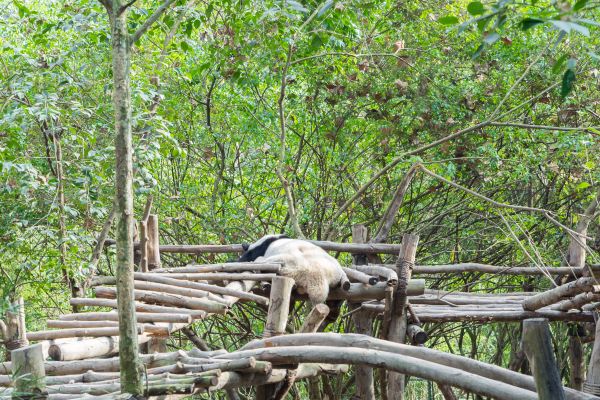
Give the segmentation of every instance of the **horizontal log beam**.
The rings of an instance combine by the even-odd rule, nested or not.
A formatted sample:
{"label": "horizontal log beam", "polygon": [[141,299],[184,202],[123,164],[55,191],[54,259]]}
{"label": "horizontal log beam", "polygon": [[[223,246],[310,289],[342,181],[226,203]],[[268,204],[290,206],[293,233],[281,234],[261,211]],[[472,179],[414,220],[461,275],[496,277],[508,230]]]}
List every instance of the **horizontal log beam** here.
{"label": "horizontal log beam", "polygon": [[[370,286],[359,283],[352,283],[347,291],[339,288],[331,291],[329,296],[329,300],[347,300],[357,302],[371,300],[380,300],[385,298],[385,291],[388,286],[386,282],[381,282],[374,285]],[[425,290],[425,279],[411,279],[408,284],[407,292],[409,296],[416,296],[424,294]]]}
{"label": "horizontal log beam", "polygon": [[523,301],[523,310],[533,311],[558,302],[566,297],[576,295],[583,292],[592,291],[596,292],[595,287],[597,281],[593,278],[580,278],[575,281],[557,287],[541,293],[539,293]]}
{"label": "horizontal log beam", "polygon": [[[400,249],[400,245],[396,244],[375,244],[341,243],[326,241],[321,241],[307,240],[310,242],[322,248],[327,251],[340,252],[344,252],[356,254],[390,254],[397,255]],[[227,245],[159,245],[160,252],[169,253],[195,254],[212,253],[243,253],[243,249],[242,244],[229,244]],[[106,241],[106,244],[114,244],[114,241]],[[139,247],[139,243],[135,243],[136,247]]]}
{"label": "horizontal log beam", "polygon": [[[101,320],[93,321],[67,320],[47,320],[47,328],[74,329],[79,328],[83,329],[96,328],[118,327],[118,321],[99,321]],[[165,326],[160,326],[149,324],[137,324],[141,331],[149,333],[155,336],[169,336],[169,328]],[[73,336],[64,336],[68,338]],[[49,331],[53,333],[57,331]]]}
{"label": "horizontal log beam", "polygon": [[277,364],[301,363],[306,362],[323,362],[337,364],[367,365],[376,368],[380,368],[441,383],[460,388],[469,392],[502,400],[538,400],[535,392],[491,379],[456,368],[424,360],[386,351],[349,347],[344,348],[317,346],[290,346],[285,347],[261,348],[236,352],[241,357],[252,357]]}
{"label": "horizontal log beam", "polygon": [[458,274],[476,272],[483,273],[505,275],[568,275],[578,277],[582,276],[583,272],[583,268],[569,267],[549,267],[545,268],[529,267],[515,267],[495,266],[486,264],[474,263],[460,263],[456,264],[434,265],[416,265],[413,270],[413,275]]}
{"label": "horizontal log beam", "polygon": [[184,273],[196,273],[219,272],[230,272],[253,271],[257,271],[273,273],[278,273],[281,268],[281,264],[277,263],[242,262],[230,262],[232,263],[210,264],[204,264],[188,265],[184,267],[170,268],[164,268],[154,269],[152,273],[165,273],[163,272],[171,273],[175,272]]}
{"label": "horizontal log beam", "polygon": [[[414,309],[421,322],[430,322],[434,323],[447,322],[477,322],[481,323],[494,322],[518,322],[530,318],[547,318],[552,321],[590,322],[594,322],[592,312],[564,312],[552,310],[546,310],[528,311],[516,309],[508,310],[477,310],[473,309],[469,310],[452,310],[430,309],[424,308],[418,309]],[[384,306],[376,304],[362,304],[362,308],[371,312],[380,313],[384,313]]]}
{"label": "horizontal log beam", "polygon": [[[194,319],[199,319],[203,318],[207,315],[206,311],[181,308],[177,307],[169,307],[135,302],[136,311],[147,313],[157,313],[180,314],[189,314]],[[117,301],[112,299],[94,298],[72,298],[69,303],[73,305],[95,307],[107,307],[115,309],[117,308]]]}
{"label": "horizontal log beam", "polygon": [[[227,313],[228,307],[222,304],[213,301],[182,296],[173,294],[159,293],[142,290],[134,290],[134,297],[136,301],[174,307],[182,307],[187,309],[200,310],[205,311],[210,313],[223,314]],[[116,288],[99,286],[94,289],[97,297],[101,298],[116,299]]]}
{"label": "horizontal log beam", "polygon": [[[119,335],[118,325],[115,327],[91,328],[77,328],[54,330],[31,332],[27,332],[27,339],[31,341],[50,340],[64,338],[98,337],[111,336],[115,336]],[[138,325],[138,335],[143,334],[145,325]]]}
{"label": "horizontal log beam", "polygon": [[[178,323],[192,323],[193,321],[192,317],[188,314],[149,313],[138,312],[136,315],[137,322],[144,323],[155,322]],[[118,321],[118,313],[114,312],[88,312],[84,313],[64,314],[59,316],[59,320],[68,321]]]}
{"label": "horizontal log beam", "polygon": [[[252,341],[239,350],[243,350],[275,347],[280,346],[298,346],[301,350],[302,346],[319,346],[323,349],[330,349],[326,346],[339,347],[345,349],[354,347],[369,350],[376,350],[400,354],[424,360],[446,366],[450,366],[474,374],[532,391],[536,390],[535,382],[531,376],[523,374],[491,364],[479,361],[466,357],[425,347],[421,347],[404,344],[394,343],[364,335],[356,334],[318,333],[308,334],[292,334]],[[565,388],[565,393],[568,400],[591,400],[590,395],[573,389]],[[238,352],[228,353],[228,357],[244,357],[253,356],[253,353]],[[219,358],[223,356],[215,356]]]}

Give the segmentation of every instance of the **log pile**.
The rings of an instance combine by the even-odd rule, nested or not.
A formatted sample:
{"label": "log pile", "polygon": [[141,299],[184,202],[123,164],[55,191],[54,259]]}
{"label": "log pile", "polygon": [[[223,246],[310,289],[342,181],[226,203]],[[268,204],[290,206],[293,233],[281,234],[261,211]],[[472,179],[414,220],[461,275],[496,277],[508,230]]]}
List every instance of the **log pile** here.
{"label": "log pile", "polygon": [[[551,321],[594,322],[591,306],[600,301],[600,289],[593,278],[585,277],[583,267],[538,268],[493,266],[475,263],[448,265],[414,265],[417,239],[409,252],[400,245],[352,243],[313,242],[328,250],[349,252],[356,255],[395,254],[402,250],[398,263],[350,265],[344,268],[348,281],[330,292],[329,300],[347,300],[356,328],[371,335],[374,318],[382,318],[382,337],[393,341],[372,338],[368,335],[315,333],[329,311],[325,305],[317,306],[309,313],[299,334],[286,334],[289,303],[304,298],[293,290],[294,280],[278,276],[282,265],[270,263],[242,263],[194,264],[178,268],[161,268],[160,253],[239,252],[242,245],[204,246],[159,246],[155,220],[148,218],[142,232],[140,272],[134,274],[134,294],[139,344],[167,338],[177,331],[189,332],[190,324],[210,316],[223,317],[237,302],[252,302],[269,309],[262,339],[252,342],[234,352],[198,350],[154,353],[140,356],[145,367],[147,396],[186,395],[251,386],[265,386],[258,391],[258,398],[283,398],[297,380],[314,378],[319,375],[346,373],[350,364],[360,366],[362,390],[372,399],[374,381],[372,368],[386,368],[389,372],[389,386],[402,390],[404,374],[433,380],[449,391],[451,386],[482,396],[503,399],[536,399],[536,383],[533,378],[494,366],[422,347],[427,339],[427,323],[462,322],[480,323],[497,322],[517,322],[533,318],[544,318]],[[94,398],[121,399],[118,351],[119,340],[115,277],[105,276],[92,279],[95,298],[72,298],[71,305],[86,308],[85,312],[62,315],[46,322],[48,330],[25,333],[24,325],[14,331],[22,332],[19,343],[40,342],[35,351],[50,359],[31,367],[43,380],[42,388],[50,399]],[[434,291],[425,288],[425,280],[412,277],[463,273],[535,276],[567,275],[577,280],[544,292],[496,294]],[[8,387],[0,393],[0,399],[10,398],[20,385],[12,379],[18,364],[6,362],[0,365],[0,386]],[[570,389],[565,389],[565,398],[574,400],[596,398]]]}

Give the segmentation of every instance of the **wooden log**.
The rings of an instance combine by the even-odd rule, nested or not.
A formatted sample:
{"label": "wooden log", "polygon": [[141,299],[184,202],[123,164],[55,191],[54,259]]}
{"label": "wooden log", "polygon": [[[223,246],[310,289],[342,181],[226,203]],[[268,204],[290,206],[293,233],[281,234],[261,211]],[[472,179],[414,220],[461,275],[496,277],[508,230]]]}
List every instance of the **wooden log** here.
{"label": "wooden log", "polygon": [[[198,298],[207,298],[209,294],[207,291],[195,289],[196,288],[185,287],[180,284],[174,285],[173,282],[179,283],[183,281],[156,276],[152,281],[145,279],[137,279],[140,277],[145,277],[152,274],[134,273],[134,285],[135,289],[144,290],[148,290],[163,293],[175,294],[187,297]],[[117,282],[115,277],[103,277],[102,282],[103,285],[113,285]],[[157,280],[163,280],[163,282],[157,282]]]}
{"label": "wooden log", "polygon": [[[375,400],[375,395],[373,369],[369,366],[357,365],[355,371],[355,378],[356,394],[360,399],[369,400]],[[352,320],[354,324],[355,331],[361,334],[372,335],[373,331],[373,314],[360,309],[352,314]],[[352,239],[354,243],[366,243],[368,236],[368,229],[362,224],[352,226]],[[368,255],[364,254],[354,255],[353,259],[357,272],[361,271],[366,272],[362,267],[367,267],[368,259]],[[374,285],[378,283],[379,279],[374,277],[380,276],[377,274],[374,276],[364,275],[369,278],[368,284]],[[349,307],[355,310],[360,305],[356,304],[350,304]]]}
{"label": "wooden log", "polygon": [[[31,332],[27,333],[28,340],[34,341],[58,339],[61,338],[71,338],[92,337],[115,336],[119,335],[118,323],[117,327],[93,328],[86,329],[84,328],[80,329],[80,328],[67,329],[43,331]],[[143,334],[145,325],[139,325],[137,328],[137,334]]]}
{"label": "wooden log", "polygon": [[379,280],[377,277],[368,275],[356,269],[347,268],[343,266],[342,268],[346,275],[350,280],[373,286],[379,282]]}
{"label": "wooden log", "polygon": [[[286,328],[290,305],[291,293],[295,282],[292,278],[284,277],[274,277],[272,282],[268,312],[263,334],[263,337],[270,337],[280,335],[284,333]],[[259,400],[269,400],[276,396],[277,389],[277,385],[265,385],[257,388],[256,398]]]}
{"label": "wooden log", "polygon": [[[480,273],[506,275],[538,276],[550,274],[553,275],[566,275],[580,277],[583,275],[583,268],[561,267],[549,267],[545,268],[529,267],[498,266],[476,263],[459,263],[455,264],[433,265],[416,265],[413,270],[413,275],[428,275],[449,274]],[[392,266],[383,265],[389,268]]]}
{"label": "wooden log", "polygon": [[551,337],[547,319],[539,318],[534,319],[523,320],[522,345],[530,364],[535,382],[539,400],[564,400],[565,396],[555,358],[553,350]]}
{"label": "wooden log", "polygon": [[295,283],[293,279],[286,277],[276,277],[272,280],[272,284],[267,319],[262,337],[267,337],[276,336],[284,333],[287,321],[289,310],[291,291]]}
{"label": "wooden log", "polygon": [[[373,286],[369,286],[359,283],[352,283],[347,291],[340,289],[335,289],[331,291],[328,300],[345,300],[356,303],[371,300],[380,300],[385,298],[385,291],[388,286],[385,282],[381,282]],[[425,290],[425,279],[413,279],[409,281],[407,292],[409,296],[416,296],[424,294]]]}
{"label": "wooden log", "polygon": [[[258,359],[278,364],[310,362],[324,362],[338,364],[357,364],[368,365],[375,368],[382,368],[402,374],[410,375],[460,388],[469,392],[502,400],[537,400],[537,396],[534,392],[491,379],[455,368],[395,353],[359,348],[347,348],[316,346],[286,347],[263,348],[238,352],[240,357],[254,356]],[[393,398],[398,399],[397,393]]]}
{"label": "wooden log", "polygon": [[[137,321],[143,323],[156,322],[179,323],[191,323],[193,320],[190,315],[185,313],[179,314],[153,313],[148,313],[138,312],[136,315]],[[115,312],[88,312],[86,313],[64,314],[59,316],[60,321],[118,321],[118,314]]]}
{"label": "wooden log", "polygon": [[[207,300],[182,296],[173,294],[157,293],[141,290],[134,290],[134,299],[138,301],[165,306],[182,307],[182,308],[205,311],[210,313],[221,314],[225,314],[229,308],[222,304]],[[112,299],[116,298],[116,288],[99,286],[95,288],[96,297]]]}
{"label": "wooden log", "polygon": [[[407,312],[406,307],[408,295],[408,283],[410,280],[415,260],[419,236],[415,235],[405,234],[402,239],[402,245],[396,265],[396,272],[398,276],[398,283],[393,297],[391,317],[387,339],[393,342],[402,343],[406,340],[407,318]],[[404,398],[405,379],[404,375],[396,372],[388,372],[388,386],[386,389],[388,398],[395,398],[401,400]]]}
{"label": "wooden log", "polygon": [[[203,318],[208,314],[204,311],[173,307],[159,306],[136,302],[135,305],[137,311],[148,313],[157,313],[180,314],[189,314],[192,318],[197,319]],[[116,300],[95,298],[72,298],[69,302],[73,305],[89,306],[117,308],[117,304]]]}
{"label": "wooden log", "polygon": [[147,222],[147,230],[148,240],[147,244],[148,266],[148,270],[153,270],[161,267],[160,251],[159,240],[159,231],[158,216],[154,214],[149,214]]}
{"label": "wooden log", "polygon": [[232,262],[230,263],[211,264],[189,265],[184,267],[172,268],[162,268],[154,270],[155,273],[198,273],[221,272],[226,272],[235,273],[243,271],[249,271],[254,272],[259,271],[263,273],[265,272],[278,274],[281,268],[281,264],[277,263],[244,262]]}
{"label": "wooden log", "polygon": [[[459,311],[443,310],[417,311],[419,318],[422,323],[437,322],[480,322],[484,323],[489,322],[516,322],[531,318],[546,318],[552,321],[592,322],[593,322],[593,314],[590,312],[563,312],[545,309],[534,311],[515,310],[506,311],[489,311],[473,310]],[[373,312],[383,313],[385,309],[383,305],[362,304],[361,308]]]}
{"label": "wooden log", "polygon": [[583,385],[583,391],[586,393],[592,394],[600,397],[600,320],[595,322],[595,329],[594,342],[589,362],[587,377],[586,381]]}
{"label": "wooden log", "polygon": [[573,324],[568,327],[568,334],[569,340],[568,345],[569,373],[569,387],[570,387],[576,390],[582,390],[585,379],[584,353],[582,339],[585,334],[582,324]]}
{"label": "wooden log", "polygon": [[312,309],[305,319],[301,328],[300,327],[300,332],[306,333],[307,332],[313,333],[317,331],[319,327],[329,313],[329,307],[325,304],[316,304]]}
{"label": "wooden log", "polygon": [[[369,243],[365,244],[345,243],[339,243],[327,241],[320,241],[310,240],[308,241],[322,248],[327,251],[338,252],[343,252],[359,254],[397,254],[401,246],[394,244],[381,244]],[[243,253],[243,249],[242,244],[231,244],[227,245],[160,245],[160,251],[167,253],[184,253],[191,254],[214,253]]]}
{"label": "wooden log", "polygon": [[264,297],[260,296],[248,292],[244,290],[235,289],[239,285],[229,285],[226,287],[222,287],[211,284],[187,281],[185,280],[174,279],[166,275],[159,275],[155,273],[145,274],[136,273],[134,276],[136,280],[143,280],[187,288],[214,293],[230,297],[225,300],[232,300],[236,301],[239,299],[253,301],[259,304],[267,305],[269,300]]}
{"label": "wooden log", "polygon": [[560,311],[567,311],[575,309],[580,309],[586,304],[594,302],[600,301],[600,294],[596,294],[588,292],[584,292],[586,293],[581,293],[570,299],[564,300],[552,306],[552,310],[553,309]]}
{"label": "wooden log", "polygon": [[428,335],[421,326],[413,324],[409,324],[407,328],[407,335],[413,345],[423,345],[428,339]]}
{"label": "wooden log", "polygon": [[398,281],[397,273],[393,270],[379,265],[355,265],[354,268],[369,275],[374,276],[381,276],[388,286],[396,286]]}
{"label": "wooden log", "polygon": [[148,272],[148,235],[147,222],[147,218],[143,219],[139,222],[139,234],[140,238],[139,245],[140,258],[139,265],[139,269],[143,272]]}
{"label": "wooden log", "polygon": [[155,273],[158,275],[177,279],[193,281],[229,281],[240,280],[263,281],[270,281],[277,275],[270,273],[200,273]]}
{"label": "wooden log", "polygon": [[6,319],[6,335],[4,338],[5,345],[7,350],[7,359],[10,359],[10,351],[20,348],[25,347],[29,345],[26,335],[24,301],[21,296],[17,301],[12,303],[7,307],[5,315]]}
{"label": "wooden log", "polygon": [[12,371],[14,379],[15,391],[13,394],[13,399],[41,399],[46,397],[45,372],[42,348],[41,343],[19,348],[11,351],[12,367]]}
{"label": "wooden log", "polygon": [[535,295],[523,301],[523,309],[529,311],[534,311],[538,309],[558,302],[568,296],[573,296],[583,292],[590,291],[596,292],[595,287],[596,282],[594,278],[580,278],[574,281]]}
{"label": "wooden log", "polygon": [[[403,355],[458,369],[494,380],[535,392],[536,388],[534,380],[531,376],[516,372],[490,364],[465,357],[424,347],[399,344],[363,335],[353,334],[320,333],[312,334],[292,334],[258,340],[253,341],[245,347],[243,351],[228,353],[228,357],[240,357],[256,356],[256,354],[244,351],[254,349],[293,346],[298,346],[302,349],[306,346],[321,346],[323,353],[333,347],[338,347],[343,349],[354,348],[361,348],[367,350],[375,350]],[[589,395],[572,389],[564,388],[568,400],[591,400]],[[216,356],[217,359],[223,356]]]}
{"label": "wooden log", "polygon": [[[71,329],[81,328],[85,329],[90,328],[99,328],[118,327],[118,321],[81,321],[75,320],[71,321],[65,320],[48,320],[46,325],[50,328],[73,328]],[[149,333],[155,336],[169,336],[169,331],[168,327],[149,324],[138,324],[140,333],[145,332]],[[98,335],[90,335],[93,336],[101,336],[98,331]],[[82,336],[75,336],[78,337],[85,337],[86,335]],[[48,331],[52,333],[57,331]],[[64,336],[67,337],[74,337],[72,336]]]}

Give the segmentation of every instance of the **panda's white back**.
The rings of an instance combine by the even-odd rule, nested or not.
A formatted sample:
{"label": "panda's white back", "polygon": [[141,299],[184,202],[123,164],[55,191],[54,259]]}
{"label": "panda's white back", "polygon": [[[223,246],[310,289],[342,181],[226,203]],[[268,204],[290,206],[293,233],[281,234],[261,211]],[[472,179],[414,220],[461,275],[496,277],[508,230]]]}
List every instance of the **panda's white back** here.
{"label": "panda's white back", "polygon": [[[337,260],[331,256],[321,248],[309,242],[295,239],[282,238],[277,240],[270,244],[265,253],[264,258],[277,257],[285,257],[285,261],[281,271],[282,275],[291,277],[296,281],[299,287],[307,291],[310,295],[313,290],[320,286],[323,295],[327,296],[327,287],[336,287],[340,282],[344,274]],[[326,288],[321,287],[326,283]]]}

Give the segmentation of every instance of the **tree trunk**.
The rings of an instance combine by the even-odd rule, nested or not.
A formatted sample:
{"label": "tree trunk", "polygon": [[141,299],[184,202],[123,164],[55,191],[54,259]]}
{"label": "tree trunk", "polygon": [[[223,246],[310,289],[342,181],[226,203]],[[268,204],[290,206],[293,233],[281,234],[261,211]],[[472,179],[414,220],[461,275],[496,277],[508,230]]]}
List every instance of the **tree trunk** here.
{"label": "tree trunk", "polygon": [[121,0],[112,0],[112,57],[113,79],[113,97],[116,137],[115,141],[116,163],[116,215],[117,219],[116,236],[117,253],[116,258],[117,293],[120,333],[119,349],[121,370],[121,392],[138,395],[143,393],[141,366],[138,355],[138,336],[136,324],[133,278],[133,258],[134,254],[133,239],[134,226],[133,215],[133,189],[131,117],[130,68],[130,46],[127,28],[127,9]]}

